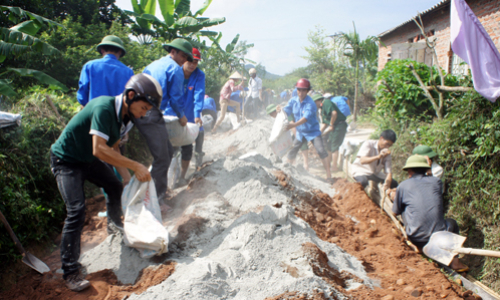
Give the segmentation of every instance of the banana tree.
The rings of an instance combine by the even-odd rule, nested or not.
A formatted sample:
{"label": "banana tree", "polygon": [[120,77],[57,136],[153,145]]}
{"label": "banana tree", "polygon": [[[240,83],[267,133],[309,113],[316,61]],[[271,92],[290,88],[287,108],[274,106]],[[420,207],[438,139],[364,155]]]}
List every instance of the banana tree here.
{"label": "banana tree", "polygon": [[[58,50],[49,44],[35,37],[39,30],[45,26],[52,27],[63,26],[58,23],[17,7],[0,6],[0,10],[11,21],[18,24],[9,28],[1,27],[0,36],[0,64],[9,58],[18,57],[22,55],[27,55],[32,52],[38,52],[47,55],[55,55],[60,54]],[[10,72],[14,72],[23,77],[31,77],[36,79],[43,84],[46,84],[56,89],[60,89],[64,91],[68,90],[66,86],[43,72],[35,70],[23,68],[19,69],[13,68],[7,68],[0,76],[4,76]],[[0,94],[10,97],[17,95],[11,85],[11,80],[7,79],[0,79]]]}
{"label": "banana tree", "polygon": [[218,25],[225,22],[225,18],[210,18],[200,17],[211,4],[212,0],[207,0],[198,11],[193,14],[190,9],[190,0],[157,0],[164,20],[162,21],[155,16],[156,8],[156,0],[141,0],[140,4],[136,0],[132,0],[134,11],[124,11],[129,15],[134,17],[136,21],[132,28],[136,36],[138,36],[141,43],[151,43],[154,38],[162,37],[166,40],[171,40],[180,37],[185,38],[198,45],[202,37],[216,36],[219,33],[212,31],[207,31],[202,29]]}
{"label": "banana tree", "polygon": [[354,111],[353,116],[354,121],[356,121],[357,117],[358,96],[359,82],[359,69],[361,65],[372,58],[374,54],[373,52],[379,40],[377,37],[371,36],[367,37],[365,40],[361,40],[359,35],[356,30],[354,22],[353,23],[354,31],[347,33],[342,32],[334,36],[345,48],[344,55],[351,59],[351,63],[355,68],[355,90],[353,110]]}

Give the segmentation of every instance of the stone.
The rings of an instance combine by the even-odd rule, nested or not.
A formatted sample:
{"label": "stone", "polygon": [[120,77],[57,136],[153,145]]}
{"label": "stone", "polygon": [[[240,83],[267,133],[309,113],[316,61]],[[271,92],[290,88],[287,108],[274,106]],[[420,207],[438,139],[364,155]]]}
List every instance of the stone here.
{"label": "stone", "polygon": [[417,288],[413,290],[410,294],[410,295],[414,297],[418,297],[422,294],[422,290],[421,288]]}
{"label": "stone", "polygon": [[403,291],[404,293],[411,294],[411,293],[415,288],[416,287],[410,285],[406,287],[403,289]]}
{"label": "stone", "polygon": [[398,279],[396,282],[397,285],[401,285],[400,286],[405,284],[405,283],[404,279],[400,278],[402,279]]}
{"label": "stone", "polygon": [[339,240],[339,237],[332,237],[330,240],[330,242],[335,243],[339,242],[340,238]]}
{"label": "stone", "polygon": [[395,299],[394,296],[391,295],[387,295],[379,299],[384,300],[394,300]]}
{"label": "stone", "polygon": [[463,284],[461,279],[458,278],[454,280],[455,282],[456,283],[460,286],[464,285]]}

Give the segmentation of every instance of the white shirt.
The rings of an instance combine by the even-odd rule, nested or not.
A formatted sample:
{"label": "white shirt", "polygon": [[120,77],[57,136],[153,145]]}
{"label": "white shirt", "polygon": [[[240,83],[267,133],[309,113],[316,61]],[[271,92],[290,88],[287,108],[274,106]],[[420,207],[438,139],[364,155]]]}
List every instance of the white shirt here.
{"label": "white shirt", "polygon": [[353,177],[360,176],[364,176],[375,175],[381,178],[385,178],[381,172],[384,169],[385,174],[392,173],[392,158],[390,154],[380,160],[376,160],[368,164],[361,164],[360,159],[362,157],[373,157],[379,155],[378,144],[378,140],[366,140],[361,146],[357,154],[357,158],[352,165],[351,170]]}
{"label": "white shirt", "polygon": [[257,76],[254,78],[250,78],[248,86],[249,88],[249,97],[255,98],[259,98],[259,90],[263,89],[262,88],[262,80],[258,77]]}
{"label": "white shirt", "polygon": [[436,163],[434,161],[431,166],[431,170],[434,177],[436,177],[440,179],[442,179],[444,171],[442,167]]}

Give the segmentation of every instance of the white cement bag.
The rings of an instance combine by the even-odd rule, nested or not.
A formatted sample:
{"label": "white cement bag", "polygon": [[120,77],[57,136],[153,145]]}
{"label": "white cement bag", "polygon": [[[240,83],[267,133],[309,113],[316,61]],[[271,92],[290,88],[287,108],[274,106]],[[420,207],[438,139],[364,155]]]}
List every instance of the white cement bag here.
{"label": "white cement bag", "polygon": [[209,128],[213,128],[214,124],[214,121],[212,116],[207,114],[208,115],[204,115],[201,117],[202,121],[204,127]]}
{"label": "white cement bag", "polygon": [[181,157],[180,152],[177,152],[177,153],[173,158],[170,165],[168,172],[168,181],[167,185],[170,189],[174,189],[175,184],[180,176],[181,168]]}
{"label": "white cement bag", "polygon": [[0,128],[8,127],[14,125],[20,126],[22,117],[20,114],[14,114],[0,111]]}
{"label": "white cement bag", "polygon": [[279,135],[278,137],[275,141],[270,144],[272,150],[277,156],[281,158],[292,148],[293,142],[292,136],[290,131],[286,131]]}
{"label": "white cement bag", "polygon": [[269,140],[270,144],[277,140],[280,135],[284,132],[286,131],[286,126],[288,123],[288,121],[286,113],[282,111],[280,111],[277,115],[273,126]]}
{"label": "white cement bag", "polygon": [[238,122],[238,118],[236,114],[231,112],[226,114],[230,121],[233,129],[234,130],[238,129],[241,125],[241,124],[242,123]]}
{"label": "white cement bag", "polygon": [[155,186],[153,181],[140,183],[134,175],[130,182],[125,188],[122,194],[121,200],[122,208],[124,212],[124,244],[138,250],[142,258],[148,258],[168,252],[169,234],[165,227],[162,224],[161,212],[156,192]]}
{"label": "white cement bag", "polygon": [[[222,120],[220,126],[219,124],[219,129],[222,131],[226,131],[231,130],[232,126],[229,116],[229,112],[226,112],[226,114],[224,120]],[[221,113],[219,110],[218,115],[218,119],[219,121],[221,117]]]}
{"label": "white cement bag", "polygon": [[188,145],[194,143],[199,133],[199,128],[198,124],[188,122],[186,126],[181,126],[179,122],[177,117],[171,116],[164,116],[164,118],[169,137],[170,142],[174,147],[178,147]]}

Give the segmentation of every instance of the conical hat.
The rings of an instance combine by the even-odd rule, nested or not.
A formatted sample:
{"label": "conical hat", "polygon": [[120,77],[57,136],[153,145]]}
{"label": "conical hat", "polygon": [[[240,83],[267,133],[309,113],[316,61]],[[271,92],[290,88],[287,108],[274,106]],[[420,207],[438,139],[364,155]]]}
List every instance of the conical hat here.
{"label": "conical hat", "polygon": [[237,71],[236,71],[228,78],[233,79],[241,79],[243,78],[241,74]]}

